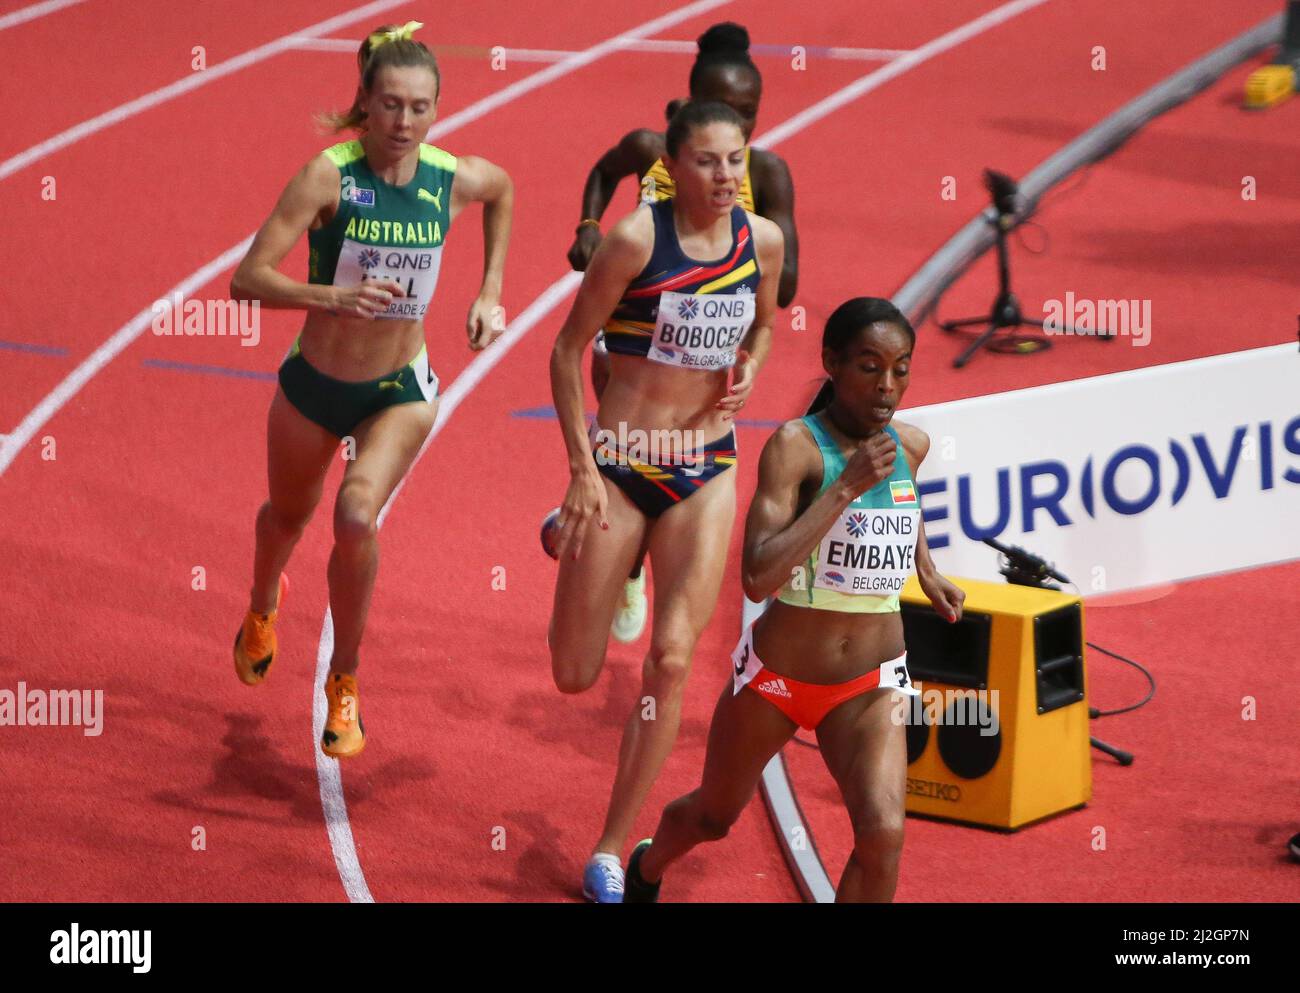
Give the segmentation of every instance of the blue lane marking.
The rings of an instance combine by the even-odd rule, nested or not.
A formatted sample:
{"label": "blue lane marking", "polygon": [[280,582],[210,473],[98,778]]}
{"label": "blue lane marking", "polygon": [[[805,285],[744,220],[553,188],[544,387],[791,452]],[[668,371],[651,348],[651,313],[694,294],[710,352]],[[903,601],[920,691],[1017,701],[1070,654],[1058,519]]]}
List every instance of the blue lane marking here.
{"label": "blue lane marking", "polygon": [[510,412],[510,416],[514,417],[534,419],[556,419],[556,412],[553,406],[549,405],[539,406],[540,407],[527,408]]}
{"label": "blue lane marking", "polygon": [[[535,407],[516,410],[510,412],[511,417],[534,419],[555,420],[557,416],[554,407],[549,405]],[[734,424],[741,427],[772,428],[779,427],[785,422],[778,420],[737,419]],[[588,414],[588,421],[595,415]]]}
{"label": "blue lane marking", "polygon": [[147,358],[142,360],[143,365],[153,368],[194,373],[221,375],[239,378],[247,378],[262,381],[274,381],[278,379],[278,373],[252,370],[244,370],[210,365],[194,364]]}
{"label": "blue lane marking", "polygon": [[4,349],[58,357],[66,357],[69,353],[68,348],[36,344],[0,340],[0,349]]}

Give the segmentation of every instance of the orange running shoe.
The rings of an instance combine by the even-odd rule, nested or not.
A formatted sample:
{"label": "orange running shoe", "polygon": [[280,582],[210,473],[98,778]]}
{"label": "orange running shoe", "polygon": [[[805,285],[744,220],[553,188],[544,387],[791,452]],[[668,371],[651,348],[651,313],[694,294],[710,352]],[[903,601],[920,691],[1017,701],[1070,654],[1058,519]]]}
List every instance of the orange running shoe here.
{"label": "orange running shoe", "polygon": [[365,745],[365,734],[359,708],[359,697],[356,678],[352,675],[330,672],[326,677],[325,690],[328,702],[328,713],[321,741],[321,748],[324,753],[335,758],[349,758],[360,754]]}
{"label": "orange running shoe", "polygon": [[278,613],[289,587],[287,576],[281,573],[276,608],[264,615],[249,610],[235,639],[233,653],[236,672],[241,682],[247,685],[257,685],[265,679],[273,661],[277,646],[275,627]]}

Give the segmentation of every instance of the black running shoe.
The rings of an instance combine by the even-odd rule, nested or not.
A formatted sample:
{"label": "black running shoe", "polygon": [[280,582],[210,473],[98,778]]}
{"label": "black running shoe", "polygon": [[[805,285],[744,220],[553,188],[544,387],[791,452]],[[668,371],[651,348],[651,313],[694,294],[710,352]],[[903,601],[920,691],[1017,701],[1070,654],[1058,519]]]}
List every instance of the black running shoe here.
{"label": "black running shoe", "polygon": [[650,884],[643,879],[639,869],[641,857],[650,846],[653,839],[645,839],[636,845],[630,857],[625,875],[623,903],[657,903],[660,889],[661,883]]}
{"label": "black running shoe", "polygon": [[1297,834],[1290,839],[1289,846],[1290,852],[1293,858],[1300,861],[1300,834]]}

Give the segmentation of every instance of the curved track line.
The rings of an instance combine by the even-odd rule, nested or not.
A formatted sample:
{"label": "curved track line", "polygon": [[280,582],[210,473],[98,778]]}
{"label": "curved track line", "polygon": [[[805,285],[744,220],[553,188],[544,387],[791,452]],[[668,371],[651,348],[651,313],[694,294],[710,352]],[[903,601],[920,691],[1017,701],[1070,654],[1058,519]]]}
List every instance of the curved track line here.
{"label": "curved track line", "polygon": [[[321,804],[330,846],[339,876],[349,901],[355,903],[374,903],[359,864],[343,795],[339,761],[327,756],[317,747],[314,751]],[[331,611],[327,608],[318,645],[315,685],[323,683],[333,649],[334,637]],[[322,734],[327,714],[327,703],[323,693],[313,693],[313,735],[317,741]]]}
{"label": "curved track line", "polygon": [[321,35],[392,8],[406,5],[411,0],[375,0],[368,4],[283,37],[191,75],[76,125],[0,163],[0,180],[54,153],[98,132],[215,80],[234,73],[282,52],[294,50],[296,40]]}
{"label": "curved track line", "polygon": [[[28,441],[94,376],[143,332],[151,323],[155,314],[152,303],[125,324],[61,381],[0,443],[0,475],[2,475]],[[163,298],[169,308],[177,293],[187,299],[224,270],[236,264],[248,250],[252,240],[251,235],[169,290]]]}
{"label": "curved track line", "polygon": [[[574,291],[582,279],[582,273],[570,272],[556,281],[534,301],[493,345],[474,359],[442,396],[436,421],[412,463],[380,511],[376,526],[381,528],[393,503],[408,479],[411,471],[462,401],[525,334],[560,302]],[[314,748],[321,800],[331,847],[344,889],[350,902],[374,902],[357,857],[343,793],[339,761],[326,756],[319,748]],[[325,695],[318,689],[324,684],[333,648],[334,632],[331,612],[326,610],[318,650],[313,695],[313,738],[318,742],[323,732],[326,715]]]}
{"label": "curved track line", "polygon": [[[754,143],[760,147],[772,147],[892,78],[1012,16],[1048,0],[1015,0],[858,80],[778,126]],[[6,470],[23,446],[82,386],[138,336],[153,318],[152,307],[141,312],[97,349],[45,398],[10,435],[0,437],[0,475]],[[518,82],[439,123],[428,133],[430,139],[459,127],[534,88],[594,61],[593,49],[601,49],[600,56],[627,46],[640,33],[652,33],[730,0],[701,0],[607,41]],[[417,461],[460,401],[530,328],[553,309],[581,279],[580,274],[567,272],[529,306],[498,344],[500,349],[479,357],[448,389],[436,424],[417,456]],[[318,760],[322,802],[335,860],[350,900],[373,902],[356,856],[336,762],[332,762],[312,744]],[[187,296],[244,255],[251,241],[251,235],[170,290],[164,299],[170,299],[177,290]],[[323,33],[341,25],[343,18],[363,18],[367,12],[401,4],[390,0],[381,0],[292,36],[298,39],[309,33]],[[318,651],[318,681],[323,679],[322,658],[327,658],[326,641],[332,650],[332,620],[327,610]],[[323,730],[323,715],[317,720],[315,694],[313,701],[314,738]],[[287,37],[262,48],[291,49],[292,38]],[[381,523],[406,478],[402,478],[380,515]],[[15,159],[0,165],[0,180],[15,170],[4,171]],[[454,392],[463,377],[469,384],[459,392]]]}
{"label": "curved track line", "polygon": [[[314,689],[324,683],[333,642],[332,617],[327,610],[318,647],[316,683],[313,689],[313,736],[322,801],[331,846],[345,891],[350,902],[374,902],[357,858],[337,762],[324,755],[316,744],[325,726],[321,694]],[[604,41],[514,83],[433,125],[425,139],[430,141],[471,122],[537,88],[574,71],[641,38],[728,3],[731,0],[698,0]],[[376,524],[381,527],[388,511],[413,468],[460,402],[534,324],[551,311],[581,280],[581,274],[571,272],[560,278],[530,304],[493,347],[476,358],[448,389],[440,405],[437,421],[408,469],[381,510]]]}
{"label": "curved track line", "polygon": [[[153,316],[152,306],[140,312],[78,366],[46,396],[0,444],[0,476],[4,473],[20,451],[41,427],[99,371],[150,325]],[[480,99],[465,109],[434,125],[425,138],[430,141],[480,118],[503,103],[500,96],[509,90],[512,100],[543,84],[533,81],[544,76],[543,82],[548,82],[590,63],[587,52],[579,52],[572,58],[517,82],[499,93]],[[249,236],[166,292],[159,300],[168,308],[178,291],[187,297],[224,269],[232,267],[247,251],[254,235]],[[658,30],[726,3],[731,0],[700,0],[597,45],[604,55],[622,46],[620,39],[634,40],[638,35]],[[316,27],[323,31],[325,24],[338,25],[337,17]],[[393,0],[381,0],[388,6],[401,5]],[[358,10],[372,11],[376,5],[372,4]]]}
{"label": "curved track line", "polygon": [[[602,42],[478,101],[430,128],[426,141],[442,136],[539,87],[653,33],[730,2],[726,0],[699,0]],[[353,902],[373,902],[356,854],[337,760],[331,760],[315,746],[323,730],[325,715],[319,694],[313,694],[313,751],[316,756],[322,806],[331,848],[348,899]],[[10,466],[19,451],[85,384],[149,326],[154,315],[152,305],[133,318],[85,360],[30,412],[10,435],[0,435],[0,475]],[[580,273],[568,273],[540,295],[487,353],[474,361],[445,393],[437,422],[417,455],[417,460],[462,399],[533,324],[546,314],[581,281]],[[178,291],[186,297],[244,256],[252,241],[252,234],[168,291],[162,299],[170,302]],[[317,682],[323,682],[333,644],[332,618],[327,609],[318,646]],[[398,6],[396,0],[382,0],[345,16],[361,17],[381,6]],[[319,34],[342,25],[337,17],[311,30]],[[379,524],[405,481],[404,476],[381,512]],[[301,39],[307,32],[271,44],[290,49],[294,38]]]}
{"label": "curved track line", "polygon": [[[1048,0],[1014,0],[924,45],[897,60],[905,65],[890,72],[895,63],[867,74],[778,125],[753,142],[754,146],[769,148],[794,135],[893,78],[1024,11],[1048,2]],[[582,273],[568,272],[534,300],[498,343],[502,348],[478,356],[447,391],[436,423],[409,468],[382,508],[377,522],[380,526],[407,479],[433,439],[461,401],[521,337],[573,291],[581,281]],[[335,848],[335,857],[348,898],[356,902],[373,902],[358,861],[338,778],[339,794],[328,796],[327,821],[333,846],[336,830],[340,836],[340,846]],[[316,684],[323,684],[328,666],[326,640],[333,645],[332,621],[327,610],[318,656]],[[797,802],[782,769],[780,779],[791,802],[780,809],[797,809]],[[317,749],[318,769],[324,764],[337,766],[337,760],[330,760]],[[815,891],[815,896],[824,898],[829,879]],[[803,874],[791,871],[804,893]],[[323,728],[323,715],[314,729],[318,738]],[[330,816],[336,809],[343,814],[337,824]],[[814,852],[810,872],[821,865]],[[322,776],[322,803],[326,803],[325,781]],[[321,694],[314,695],[318,707]],[[834,887],[828,887],[833,899]],[[765,777],[774,764],[770,762]]]}

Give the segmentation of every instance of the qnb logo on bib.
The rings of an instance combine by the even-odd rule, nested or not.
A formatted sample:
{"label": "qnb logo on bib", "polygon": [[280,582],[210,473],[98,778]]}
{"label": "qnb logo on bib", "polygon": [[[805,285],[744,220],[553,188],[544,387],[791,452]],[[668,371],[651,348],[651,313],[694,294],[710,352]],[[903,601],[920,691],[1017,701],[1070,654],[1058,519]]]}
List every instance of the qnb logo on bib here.
{"label": "qnb logo on bib", "polygon": [[384,319],[418,319],[425,315],[438,280],[442,246],[422,247],[368,246],[345,238],[341,248],[334,279],[335,286],[354,286],[369,280],[390,280],[402,286],[403,296],[394,298],[387,310],[377,317]]}
{"label": "qnb logo on bib", "polygon": [[919,509],[907,511],[860,509],[851,509],[839,517],[819,546],[817,575],[814,580],[814,587],[847,594],[887,596],[900,592],[907,578],[914,570],[914,556],[920,517]]}
{"label": "qnb logo on bib", "polygon": [[647,357],[661,363],[686,368],[712,370],[728,368],[735,364],[735,352],[754,321],[755,303],[753,294],[684,294],[666,291],[660,296],[655,329]]}

